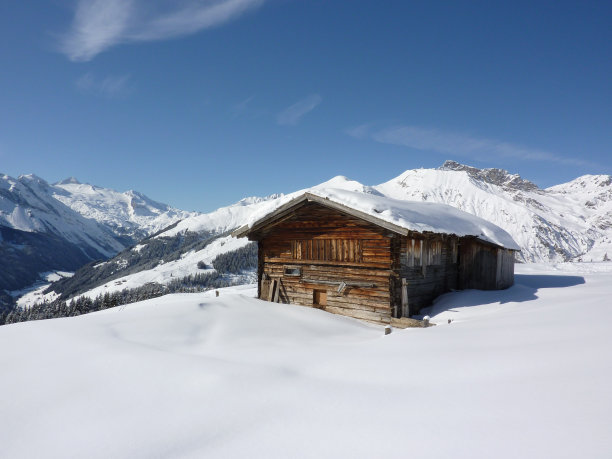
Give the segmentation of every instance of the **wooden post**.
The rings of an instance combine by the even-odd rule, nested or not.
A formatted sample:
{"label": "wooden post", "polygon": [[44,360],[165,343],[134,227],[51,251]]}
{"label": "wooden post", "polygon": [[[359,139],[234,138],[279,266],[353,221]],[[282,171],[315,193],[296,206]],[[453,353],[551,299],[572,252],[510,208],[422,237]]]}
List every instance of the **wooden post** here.
{"label": "wooden post", "polygon": [[275,278],[270,281],[270,285],[267,299],[269,300],[267,301],[273,301],[274,295],[274,291],[277,282]]}
{"label": "wooden post", "polygon": [[498,248],[497,251],[497,259],[496,272],[495,287],[496,289],[500,289],[502,284],[502,260],[503,262],[502,253],[502,249]]}
{"label": "wooden post", "polygon": [[276,303],[280,302],[279,301],[280,282],[280,279],[275,279],[274,282],[275,286],[274,295],[272,301]]}
{"label": "wooden post", "polygon": [[259,288],[258,297],[261,299],[266,299],[264,298],[265,292],[265,280],[263,276],[262,276]]}
{"label": "wooden post", "polygon": [[406,278],[402,278],[401,294],[402,316],[405,317],[409,317],[410,315],[408,296],[407,282]]}
{"label": "wooden post", "polygon": [[261,288],[262,290],[260,299],[267,301],[271,300],[270,299],[269,294],[270,296],[270,289],[272,284],[272,280],[266,279],[268,280],[262,280],[262,286]]}

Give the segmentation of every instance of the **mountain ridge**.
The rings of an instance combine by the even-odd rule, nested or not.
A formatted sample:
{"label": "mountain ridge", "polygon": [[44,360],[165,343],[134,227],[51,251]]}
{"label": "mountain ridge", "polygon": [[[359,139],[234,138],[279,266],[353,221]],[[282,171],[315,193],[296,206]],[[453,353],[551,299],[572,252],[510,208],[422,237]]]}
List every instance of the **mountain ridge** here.
{"label": "mountain ridge", "polygon": [[[448,160],[437,169],[409,169],[388,181],[371,187],[343,176],[337,176],[312,188],[336,188],[399,199],[447,204],[492,222],[509,232],[521,247],[516,260],[526,262],[601,261],[612,252],[612,179],[605,175],[581,176],[569,182],[544,189],[518,175],[502,169],[480,169]],[[181,219],[176,219],[171,226],[157,230],[148,240],[135,247],[139,250],[156,239],[176,248],[176,252],[166,252],[165,259],[149,259],[147,266],[155,267],[136,273],[123,271],[132,257],[129,251],[105,262],[112,268],[114,282],[109,284],[110,291],[128,285],[137,286],[152,282],[168,283],[175,272],[187,275],[199,273],[198,262],[204,260],[208,263],[217,255],[243,247],[245,243],[235,243],[227,236],[222,237],[206,248],[207,252],[190,251],[181,246],[181,241],[202,234],[209,238],[217,237],[245,224],[252,216],[302,193],[306,189],[287,194],[276,194],[265,197],[249,197],[206,214],[193,213]],[[71,181],[59,187],[63,190],[80,190],[79,205],[89,205],[100,190],[96,187]],[[138,192],[125,192],[122,199],[140,197]],[[73,284],[78,283],[78,278],[71,280]],[[106,290],[97,289],[97,294]]]}
{"label": "mountain ridge", "polygon": [[16,178],[0,173],[0,235],[0,249],[3,256],[0,267],[5,273],[0,276],[0,291],[14,291],[27,287],[37,280],[38,274],[55,270],[74,270],[92,260],[109,258],[147,236],[163,229],[183,218],[195,215],[197,213],[183,211],[155,201],[136,191],[120,192],[87,184],[83,184],[73,177],[51,184],[35,174],[23,174]]}

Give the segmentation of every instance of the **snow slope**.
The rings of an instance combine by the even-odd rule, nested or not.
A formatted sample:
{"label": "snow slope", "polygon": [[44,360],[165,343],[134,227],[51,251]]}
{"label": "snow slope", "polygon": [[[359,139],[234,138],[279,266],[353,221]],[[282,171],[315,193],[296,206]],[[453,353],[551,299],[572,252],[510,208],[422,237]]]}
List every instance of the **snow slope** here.
{"label": "snow slope", "polygon": [[585,175],[567,183],[548,188],[547,192],[570,204],[573,212],[580,216],[587,233],[593,242],[586,253],[579,256],[586,261],[590,259],[601,260],[605,257],[612,260],[612,176],[606,175]]}
{"label": "snow slope", "polygon": [[[608,205],[612,206],[612,187],[608,181],[605,191],[608,197],[607,203],[592,209],[586,204],[589,193],[584,191],[585,187],[577,186],[567,193],[561,192],[568,184],[545,190],[517,176],[498,169],[481,170],[447,161],[440,169],[427,169],[409,170],[393,179],[374,188],[383,194],[396,198],[448,204],[492,222],[508,231],[522,249],[519,259],[530,262],[567,261],[582,256],[586,262],[591,258],[596,261],[602,260],[598,253],[591,252],[594,246],[612,237],[612,214]],[[595,223],[601,219],[609,223],[607,227]]]}
{"label": "snow slope", "polygon": [[[217,239],[201,250],[196,251],[192,250],[186,253],[178,260],[166,262],[162,261],[154,268],[123,276],[104,283],[75,297],[86,296],[92,299],[104,294],[117,292],[127,289],[132,289],[140,287],[148,283],[157,283],[163,285],[190,275],[208,273],[216,271],[211,267],[207,269],[199,269],[197,266],[199,262],[204,262],[207,266],[211,266],[212,261],[221,254],[236,250],[247,245],[250,241],[245,238],[239,239],[228,236]],[[228,276],[233,283],[244,282],[255,282],[256,276],[251,272],[246,272],[242,275]],[[33,305],[37,297],[31,295],[26,298],[21,298],[17,304],[21,307]],[[53,291],[47,295],[53,295]]]}
{"label": "snow slope", "polygon": [[110,256],[126,247],[126,242],[131,243],[156,232],[184,218],[196,216],[198,213],[182,211],[154,201],[142,194],[131,190],[123,193],[87,184],[83,184],[72,178],[51,185],[36,175],[23,175],[15,179],[7,175],[0,175],[0,225],[28,232],[49,232],[77,244],[84,244],[93,248],[103,255]]}
{"label": "snow slope", "polygon": [[5,256],[0,262],[0,271],[11,270],[8,277],[0,276],[0,290],[20,290],[33,286],[50,270],[74,270],[92,260],[110,257],[143,238],[183,218],[198,214],[181,211],[153,201],[139,193],[131,191],[124,193],[80,183],[75,179],[69,179],[53,185],[34,175],[23,175],[15,179],[7,175],[0,175],[0,234],[0,251]]}
{"label": "snow slope", "polygon": [[136,240],[156,232],[182,219],[197,215],[197,212],[189,212],[173,208],[165,204],[159,203],[138,192],[131,190],[122,193],[117,191],[88,184],[83,184],[73,177],[54,184],[52,196],[83,216],[97,221],[112,229],[117,235],[127,235]]}
{"label": "snow slope", "polygon": [[103,255],[110,256],[122,249],[123,245],[117,240],[114,233],[94,220],[89,219],[74,211],[63,203],[54,198],[54,188],[44,180],[34,175],[23,175],[16,179],[3,174],[0,178],[0,225],[27,232],[51,233],[77,245],[91,248]]}
{"label": "snow slope", "polygon": [[141,458],[301,457],[554,458],[608,458],[612,445],[609,427],[612,423],[612,336],[609,332],[612,310],[609,306],[611,264],[596,264],[596,273],[587,264],[568,267],[519,266],[516,286],[504,291],[469,291],[447,294],[438,301],[431,312],[436,328],[397,330],[385,337],[382,329],[315,309],[264,302],[251,298],[255,289],[224,290],[217,299],[213,293],[173,295],[74,318],[22,323],[0,327],[1,392],[10,396],[0,398],[2,456],[16,459],[36,457]]}

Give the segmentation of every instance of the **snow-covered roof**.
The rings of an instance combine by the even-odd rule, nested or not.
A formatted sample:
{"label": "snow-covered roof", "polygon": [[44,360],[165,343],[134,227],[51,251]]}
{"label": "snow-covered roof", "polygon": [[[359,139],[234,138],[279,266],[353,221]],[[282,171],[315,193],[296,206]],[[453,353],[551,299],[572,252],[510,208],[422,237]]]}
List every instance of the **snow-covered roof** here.
{"label": "snow-covered roof", "polygon": [[266,207],[252,214],[247,224],[233,233],[237,237],[243,237],[264,224],[269,220],[288,211],[306,201],[317,202],[323,205],[355,216],[400,234],[407,235],[409,231],[449,234],[460,236],[473,236],[483,241],[512,250],[520,250],[519,246],[506,231],[488,221],[444,204],[399,200],[373,194],[334,188],[312,189],[292,199],[279,201],[275,207]]}

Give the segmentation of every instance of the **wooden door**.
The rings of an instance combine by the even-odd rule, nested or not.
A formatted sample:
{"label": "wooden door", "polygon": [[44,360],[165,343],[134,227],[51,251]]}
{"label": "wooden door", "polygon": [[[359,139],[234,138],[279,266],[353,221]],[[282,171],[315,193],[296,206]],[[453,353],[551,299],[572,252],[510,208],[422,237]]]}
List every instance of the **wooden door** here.
{"label": "wooden door", "polygon": [[313,290],[313,306],[317,308],[324,309],[327,304],[327,291],[325,290]]}

